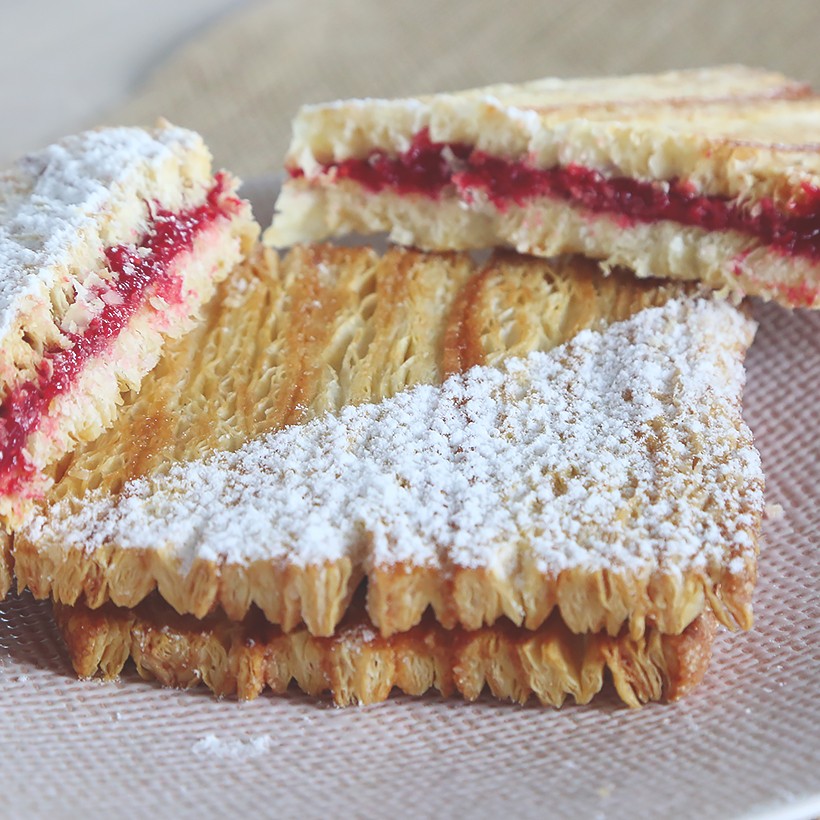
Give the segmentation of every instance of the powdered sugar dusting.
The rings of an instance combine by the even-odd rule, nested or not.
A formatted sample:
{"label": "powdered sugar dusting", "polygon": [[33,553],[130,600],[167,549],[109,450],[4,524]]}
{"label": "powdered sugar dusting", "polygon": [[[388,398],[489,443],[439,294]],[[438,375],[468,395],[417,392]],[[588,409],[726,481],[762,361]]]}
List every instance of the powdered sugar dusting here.
{"label": "powdered sugar dusting", "polygon": [[243,760],[256,758],[262,756],[273,748],[272,738],[267,733],[256,737],[245,739],[231,739],[223,740],[212,734],[208,734],[197,740],[193,745],[191,749],[194,755],[212,757],[225,760]]}
{"label": "powdered sugar dusting", "polygon": [[76,511],[62,501],[47,519],[39,516],[29,528],[28,538],[91,550],[105,543],[172,550],[187,568],[195,558],[238,563],[263,559],[313,565],[348,555],[369,565],[452,563],[507,573],[523,551],[531,553],[541,572],[571,568],[675,571],[754,552],[754,539],[749,535],[763,506],[761,462],[738,410],[744,379],[741,354],[753,335],[753,323],[727,303],[682,298],[642,312],[601,332],[586,330],[556,350],[507,361],[501,368],[479,367],[448,379],[441,387],[420,386],[377,404],[354,407],[253,440],[237,451],[173,467],[167,475],[131,481],[118,498],[91,493]]}
{"label": "powdered sugar dusting", "polygon": [[169,126],[149,132],[140,128],[108,128],[76,135],[23,158],[11,169],[0,174],[0,339],[8,332],[15,316],[28,296],[47,298],[56,271],[70,268],[78,243],[91,242],[99,232],[99,221],[111,208],[112,188],[120,187],[137,173],[149,176],[156,173],[159,163],[173,154],[201,145],[201,139],[192,132]]}

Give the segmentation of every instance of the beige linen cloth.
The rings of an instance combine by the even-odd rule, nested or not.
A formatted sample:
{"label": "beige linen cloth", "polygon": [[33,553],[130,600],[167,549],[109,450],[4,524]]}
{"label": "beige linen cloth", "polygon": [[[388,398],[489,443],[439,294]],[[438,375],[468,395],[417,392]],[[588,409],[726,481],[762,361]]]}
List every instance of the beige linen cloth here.
{"label": "beige linen cloth", "polygon": [[[204,691],[178,692],[140,681],[132,670],[118,685],[75,681],[47,606],[23,595],[0,604],[0,778],[4,816],[107,818],[300,817],[449,817],[652,818],[811,817],[820,814],[820,511],[817,501],[820,482],[820,315],[756,305],[761,330],[749,356],[745,407],[768,473],[768,502],[784,506],[785,514],[766,524],[754,629],[747,634],[718,636],[711,668],[702,686],[681,703],[626,710],[609,694],[587,707],[523,708],[482,699],[478,703],[397,697],[371,708],[336,710],[293,692],[285,698],[262,697],[249,704],[215,700]],[[775,68],[808,81],[820,80],[816,46],[820,27],[820,2],[581,2],[379,2],[278,0],[248,8],[202,36],[157,69],[130,103],[106,116],[107,122],[151,122],[158,114],[203,131],[220,163],[251,179],[278,171],[286,144],[289,120],[300,103],[353,95],[405,94],[553,74],[570,76],[738,61]],[[270,212],[274,186],[257,183],[255,205]]]}
{"label": "beige linen cloth", "polygon": [[820,2],[810,0],[612,0],[607,2],[584,0],[408,0],[272,0],[252,6],[204,34],[155,70],[130,102],[105,116],[106,123],[148,124],[160,115],[203,133],[218,162],[246,179],[279,170],[288,141],[290,120],[301,104],[347,97],[396,96],[457,89],[503,81],[515,82],[547,76],[581,76],[658,70],[738,62],[777,70],[820,87]]}

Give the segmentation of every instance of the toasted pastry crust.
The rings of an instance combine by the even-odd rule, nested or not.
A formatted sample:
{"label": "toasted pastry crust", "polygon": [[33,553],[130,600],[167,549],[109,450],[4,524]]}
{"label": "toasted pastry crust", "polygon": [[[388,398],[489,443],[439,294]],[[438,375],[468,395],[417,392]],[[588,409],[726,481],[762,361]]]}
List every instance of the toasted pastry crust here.
{"label": "toasted pastry crust", "polygon": [[[439,384],[446,375],[555,347],[585,328],[601,327],[684,293],[679,285],[642,282],[618,271],[605,278],[593,264],[576,259],[551,263],[500,254],[478,269],[466,256],[421,254],[395,250],[381,258],[368,249],[298,248],[282,262],[266,250],[221,287],[217,298],[207,306],[205,322],[170,350],[138,394],[131,394],[118,423],[96,443],[60,463],[50,500],[79,513],[86,493],[118,494],[127,481],[153,475],[218,450],[235,450],[249,440],[350,405],[382,401],[415,384]],[[636,638],[651,624],[666,633],[679,633],[707,607],[727,625],[749,627],[755,570],[754,552],[683,572],[627,573],[573,570],[547,574],[523,554],[515,573],[504,576],[479,567],[368,564],[361,555],[305,565],[294,561],[260,560],[238,563],[197,559],[185,567],[171,550],[126,548],[111,542],[92,550],[70,546],[47,521],[44,531],[22,531],[15,540],[16,577],[38,597],[53,596],[57,602],[98,607],[109,601],[132,608],[155,589],[179,611],[203,617],[217,605],[238,621],[256,604],[270,621],[290,631],[303,621],[313,635],[331,635],[365,573],[368,578],[368,611],[385,636],[411,628],[431,605],[441,624],[478,628],[503,616],[532,630],[540,627],[556,607],[572,631],[618,634],[626,620]],[[761,510],[749,509],[747,537],[756,540]]]}
{"label": "toasted pastry crust", "polygon": [[[156,364],[166,338],[177,338],[191,328],[201,304],[212,296],[216,284],[250,251],[258,232],[247,203],[236,198],[237,181],[226,174],[213,177],[209,152],[198,135],[162,122],[154,129],[127,128],[103,129],[71,137],[21,161],[0,178],[0,402],[11,402],[19,391],[41,391],[63,350],[70,356],[79,349],[78,364],[42,410],[38,410],[39,419],[22,444],[26,478],[18,484],[1,474],[11,489],[0,489],[0,527],[19,528],[48,484],[42,470],[81,442],[95,439],[115,418],[123,391],[138,388],[141,378]],[[163,266],[132,307],[124,320],[115,315],[117,306],[125,303],[123,279],[140,253],[149,249],[139,243],[170,225],[179,214],[181,245],[162,261]],[[102,322],[125,322],[120,329],[91,342],[85,334]],[[112,266],[113,250],[128,255],[122,271]],[[149,268],[133,278],[136,283],[154,271]],[[194,227],[197,213],[208,214]],[[3,438],[14,438],[2,427]]]}
{"label": "toasted pastry crust", "polygon": [[[743,212],[773,206],[778,213],[818,217],[803,206],[808,193],[820,190],[820,103],[807,86],[773,73],[733,67],[585,80],[544,80],[401,100],[352,100],[304,107],[295,118],[286,165],[294,177],[285,182],[266,241],[277,247],[351,233],[388,232],[395,242],[430,250],[458,250],[500,246],[547,257],[560,253],[579,253],[650,276],[691,279],[799,307],[820,307],[820,279],[816,256],[793,254],[731,224],[712,228],[672,221],[672,216],[630,219],[613,204],[596,208],[571,190],[564,196],[507,193],[500,203],[478,183],[460,179],[469,153],[496,159],[531,170],[584,169],[605,180],[630,180],[654,185],[660,195],[683,182],[687,196],[713,198],[706,208],[734,202]],[[437,179],[446,166],[453,179],[424,194],[397,190],[388,183],[376,191],[339,171],[344,162],[406,156],[421,134],[447,148],[430,173]]]}
{"label": "toasted pastry crust", "polygon": [[496,698],[524,703],[534,695],[543,705],[561,706],[569,695],[576,703],[587,704],[604,685],[604,672],[608,669],[620,699],[633,708],[655,700],[678,700],[700,682],[709,663],[716,624],[710,613],[699,616],[680,636],[668,636],[652,628],[639,639],[601,634],[574,635],[555,615],[534,632],[501,623],[472,632],[445,629],[430,616],[411,630],[386,639],[377,635],[360,601],[354,603],[332,638],[315,638],[304,627],[286,634],[255,612],[239,624],[217,615],[201,621],[176,613],[154,597],[133,609],[55,605],[55,616],[78,676],[86,678],[98,675],[108,680],[118,677],[130,656],[142,678],[153,678],[167,686],[187,688],[203,683],[218,696],[233,695],[246,700],[255,698],[267,687],[275,694],[285,693],[292,681],[313,697],[329,692],[336,706],[383,702],[394,688],[415,696],[434,688],[445,696],[459,695],[474,701],[486,686]]}

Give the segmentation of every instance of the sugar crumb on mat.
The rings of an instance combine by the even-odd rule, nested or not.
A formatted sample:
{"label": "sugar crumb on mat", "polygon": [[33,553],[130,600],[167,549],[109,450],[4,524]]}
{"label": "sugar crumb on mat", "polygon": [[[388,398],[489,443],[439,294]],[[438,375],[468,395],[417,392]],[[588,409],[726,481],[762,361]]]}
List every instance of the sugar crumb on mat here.
{"label": "sugar crumb on mat", "polygon": [[251,759],[261,756],[270,750],[273,746],[272,738],[267,734],[245,739],[221,739],[213,734],[208,734],[197,740],[190,749],[196,755],[224,759],[236,760]]}

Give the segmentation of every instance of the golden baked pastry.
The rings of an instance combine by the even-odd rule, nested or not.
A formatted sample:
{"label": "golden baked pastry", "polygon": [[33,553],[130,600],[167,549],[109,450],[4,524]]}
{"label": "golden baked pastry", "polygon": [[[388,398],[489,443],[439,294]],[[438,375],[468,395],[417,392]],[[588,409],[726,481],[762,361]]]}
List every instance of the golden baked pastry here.
{"label": "golden baked pastry", "polygon": [[238,181],[225,173],[213,174],[208,151],[199,135],[161,122],[155,129],[109,128],[78,134],[24,158],[0,175],[0,531],[18,528],[48,487],[45,469],[80,443],[94,439],[114,421],[123,391],[137,389],[143,376],[156,364],[166,338],[177,338],[191,327],[202,303],[211,297],[215,287],[252,247],[258,232],[247,203],[236,196]]}
{"label": "golden baked pastry", "polygon": [[466,256],[319,246],[297,248],[281,261],[266,251],[222,285],[200,328],[172,347],[105,436],[60,463],[47,507],[15,538],[15,569],[20,584],[64,604],[135,606],[155,589],[178,611],[204,617],[217,605],[238,622],[255,603],[270,621],[290,631],[303,621],[312,635],[332,635],[362,578],[366,577],[368,616],[384,636],[409,630],[431,606],[440,624],[475,629],[505,616],[514,624],[537,630],[556,608],[572,632],[620,634],[626,625],[635,640],[652,628],[678,635],[705,610],[729,626],[749,627],[763,486],[759,458],[740,414],[744,354],[755,325],[732,305],[677,284],[642,281],[616,270],[607,278],[595,264],[576,258],[548,261],[500,254],[479,265]]}
{"label": "golden baked pastry", "polygon": [[457,250],[502,246],[545,257],[572,251],[634,270],[638,275],[700,280],[714,287],[774,299],[788,306],[820,307],[820,103],[808,87],[775,73],[732,66],[649,75],[572,80],[544,79],[518,85],[497,85],[461,92],[398,100],[351,100],[303,107],[295,119],[286,165],[288,173],[266,241],[277,247],[351,233],[388,232],[393,241],[426,249]]}
{"label": "golden baked pastry", "polygon": [[78,676],[116,679],[131,656],[142,678],[154,678],[167,686],[186,688],[204,684],[216,694],[254,699],[266,688],[277,694],[285,693],[292,681],[314,697],[329,692],[337,706],[385,701],[394,687],[409,695],[420,695],[434,688],[445,696],[459,695],[474,701],[486,686],[495,697],[524,703],[534,695],[543,705],[561,706],[568,696],[583,705],[602,689],[607,669],[622,700],[633,708],[654,700],[677,700],[699,683],[709,664],[716,623],[711,613],[703,613],[678,636],[664,635],[654,628],[635,640],[624,633],[613,638],[604,633],[578,635],[569,631],[555,613],[534,632],[502,622],[470,632],[460,629],[446,630],[429,615],[410,631],[384,638],[372,627],[361,600],[354,601],[332,637],[318,638],[302,626],[286,634],[255,611],[239,623],[216,614],[202,621],[176,613],[154,595],[134,609],[55,605],[55,616]]}

